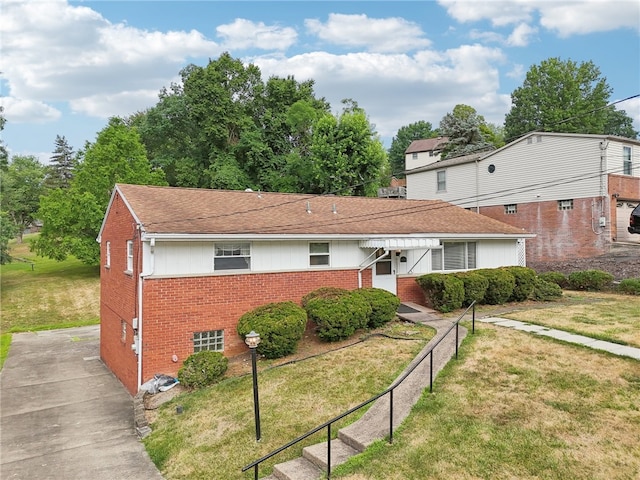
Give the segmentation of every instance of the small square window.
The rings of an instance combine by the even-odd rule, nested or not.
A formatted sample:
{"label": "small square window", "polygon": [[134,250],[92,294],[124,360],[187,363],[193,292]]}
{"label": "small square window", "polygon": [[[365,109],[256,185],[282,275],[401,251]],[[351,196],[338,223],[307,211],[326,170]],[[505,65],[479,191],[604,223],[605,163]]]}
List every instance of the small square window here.
{"label": "small square window", "polygon": [[504,205],[505,210],[505,214],[516,214],[517,212],[517,205],[515,204]]}
{"label": "small square window", "polygon": [[193,337],[194,349],[194,353],[207,350],[220,352],[224,350],[224,330],[214,330],[212,331],[194,332]]}
{"label": "small square window", "polygon": [[417,152],[413,152],[412,154],[412,158],[413,160],[417,160],[418,158],[418,154]]}
{"label": "small square window", "polygon": [[330,262],[329,242],[314,242],[309,244],[309,262],[310,266],[329,266]]}
{"label": "small square window", "polygon": [[572,210],[573,208],[573,200],[571,199],[569,200],[559,200],[558,203],[558,210]]}

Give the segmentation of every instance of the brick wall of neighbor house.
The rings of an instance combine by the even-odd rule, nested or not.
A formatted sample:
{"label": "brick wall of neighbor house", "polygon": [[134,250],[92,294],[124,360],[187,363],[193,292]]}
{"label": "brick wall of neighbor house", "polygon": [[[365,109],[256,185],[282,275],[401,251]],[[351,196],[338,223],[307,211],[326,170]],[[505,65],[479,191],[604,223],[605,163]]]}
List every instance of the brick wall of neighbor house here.
{"label": "brick wall of neighbor house", "polygon": [[[237,322],[242,315],[256,307],[270,302],[291,301],[298,303],[305,294],[320,287],[333,286],[350,289],[358,288],[357,270],[320,270],[278,273],[264,273],[215,276],[145,279],[143,289],[144,304],[143,319],[143,383],[157,373],[175,375],[185,359],[193,353],[193,332],[224,329],[225,355],[230,357],[247,351],[247,347],[236,331]],[[365,270],[362,275],[364,288],[371,286],[371,270]],[[175,354],[177,361],[172,361]]]}
{"label": "brick wall of neighbor house", "polygon": [[[573,210],[559,210],[557,200],[522,204],[517,204],[517,214],[506,214],[504,205],[480,208],[480,213],[514,226],[522,228],[531,233],[535,233],[537,237],[526,240],[526,253],[528,262],[541,262],[590,257],[608,253],[610,245],[610,236],[611,221],[607,219],[608,226],[603,234],[597,234],[598,225],[601,197],[573,199]],[[609,208],[607,203],[604,209],[605,214]],[[593,205],[597,205],[597,210],[594,214]]]}
{"label": "brick wall of neighbor house", "polygon": [[612,236],[615,238],[617,219],[617,209],[616,205],[618,199],[623,200],[632,201],[632,203],[640,203],[640,178],[626,175],[618,175],[610,174],[608,177],[609,198],[611,199],[610,206],[610,225],[612,225]]}
{"label": "brick wall of neighbor house", "polygon": [[404,302],[410,302],[422,305],[426,305],[425,300],[425,294],[416,281],[416,276],[403,276],[397,278],[397,296]]}
{"label": "brick wall of neighbor house", "polygon": [[[120,197],[116,195],[101,237],[101,253],[100,328],[100,355],[102,360],[116,375],[130,392],[135,393],[137,389],[137,358],[131,347],[133,340],[132,320],[136,315],[136,288],[137,271],[130,274],[125,273],[127,253],[126,246],[127,240],[134,239],[135,231],[135,222]],[[111,261],[110,269],[106,267],[106,241],[110,241]],[[126,322],[126,337],[122,337],[122,321]],[[137,249],[134,247],[134,271],[137,265]]]}

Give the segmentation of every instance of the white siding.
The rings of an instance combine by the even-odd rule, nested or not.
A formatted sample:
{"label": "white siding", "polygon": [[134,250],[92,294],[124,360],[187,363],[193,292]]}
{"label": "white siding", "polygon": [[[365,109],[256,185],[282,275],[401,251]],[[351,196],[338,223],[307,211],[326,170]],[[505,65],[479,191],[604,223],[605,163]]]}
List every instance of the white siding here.
{"label": "white siding", "polygon": [[493,241],[483,241],[477,243],[477,268],[495,268],[503,266],[511,266],[518,265],[518,255],[517,244],[515,241],[499,240]]}
{"label": "white siding", "polygon": [[607,167],[608,173],[623,175],[623,147],[626,146],[631,148],[632,167],[632,176],[636,177],[640,177],[640,147],[636,145],[624,144],[625,143],[610,141],[606,153]]}
{"label": "white siding", "polygon": [[428,152],[417,152],[417,158],[413,160],[413,154],[411,153],[405,155],[405,169],[408,170],[425,166],[440,160],[441,156],[439,152],[431,157]]}
{"label": "white siding", "polygon": [[209,242],[156,242],[154,249],[154,273],[159,275],[176,274],[200,274],[213,272],[213,243]]}

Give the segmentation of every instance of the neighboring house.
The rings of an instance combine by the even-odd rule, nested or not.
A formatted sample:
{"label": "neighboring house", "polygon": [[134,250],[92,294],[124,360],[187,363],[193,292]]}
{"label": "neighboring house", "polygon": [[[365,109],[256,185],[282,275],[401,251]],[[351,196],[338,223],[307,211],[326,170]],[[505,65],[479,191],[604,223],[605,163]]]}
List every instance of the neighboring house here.
{"label": "neighboring house", "polygon": [[441,152],[448,141],[448,137],[438,137],[436,138],[414,140],[405,151],[405,169],[410,170],[428,165],[441,160]]}
{"label": "neighboring house", "polygon": [[640,238],[627,232],[631,209],[640,202],[640,141],[615,136],[534,132],[492,152],[447,159],[405,172],[407,181],[407,197],[411,199],[440,199],[537,234],[527,241],[527,262],[563,260],[578,257],[590,257],[608,253],[613,242],[640,242]]}
{"label": "neighboring house", "polygon": [[406,179],[397,179],[396,177],[392,177],[389,187],[384,187],[378,188],[377,195],[378,193],[378,197],[387,198],[406,198]]}
{"label": "neighboring house", "polygon": [[304,295],[324,285],[351,289],[374,286],[396,293],[402,300],[424,303],[424,296],[414,278],[432,271],[448,271],[522,264],[524,260],[524,238],[532,236],[519,229],[444,202],[355,197],[324,196],[126,185],[118,184],[114,190],[98,237],[101,247],[101,358],[132,394],[156,373],[175,375],[185,359],[194,352],[207,349],[221,351],[229,357],[245,352],[247,348],[235,331],[239,317],[259,305],[288,300],[299,302]]}

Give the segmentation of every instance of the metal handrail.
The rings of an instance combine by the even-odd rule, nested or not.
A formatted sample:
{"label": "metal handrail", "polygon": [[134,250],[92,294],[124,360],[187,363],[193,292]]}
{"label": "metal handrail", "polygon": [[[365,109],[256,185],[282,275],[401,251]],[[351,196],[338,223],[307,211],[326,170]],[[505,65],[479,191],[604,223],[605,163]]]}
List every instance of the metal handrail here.
{"label": "metal handrail", "polygon": [[387,394],[390,394],[390,426],[389,443],[393,443],[393,391],[430,355],[430,382],[429,391],[433,392],[433,352],[440,342],[445,339],[454,328],[456,330],[455,353],[456,360],[458,357],[458,327],[460,322],[472,308],[472,333],[475,333],[475,300],[451,325],[447,331],[442,335],[430,349],[426,352],[400,377],[389,387],[382,392],[339,415],[320,425],[260,458],[243,467],[242,473],[254,467],[254,479],[258,480],[258,469],[260,464],[294,445],[302,441],[321,430],[327,427],[327,441],[328,445],[327,466],[327,479],[331,479],[331,425],[362,408],[377,400]]}

